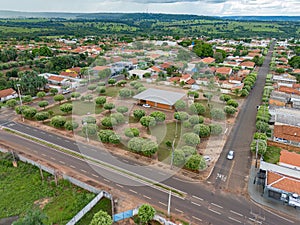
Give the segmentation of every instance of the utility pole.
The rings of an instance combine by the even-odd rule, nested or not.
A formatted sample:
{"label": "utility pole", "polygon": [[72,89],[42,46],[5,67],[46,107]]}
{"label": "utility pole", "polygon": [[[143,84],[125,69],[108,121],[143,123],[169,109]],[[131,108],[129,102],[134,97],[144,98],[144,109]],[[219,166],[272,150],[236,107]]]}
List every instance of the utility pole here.
{"label": "utility pole", "polygon": [[255,168],[257,168],[257,164],[258,152],[258,144],[259,140],[257,138],[256,143],[256,152],[255,156],[256,160],[255,164]]}
{"label": "utility pole", "polygon": [[170,218],[170,214],[171,202],[171,198],[172,192],[170,189],[169,193],[168,206],[168,215]]}
{"label": "utility pole", "polygon": [[19,89],[20,85],[21,84],[16,84],[18,90],[18,94],[20,103],[20,107],[22,107],[20,109],[22,121],[24,122],[24,118],[22,114],[22,109],[23,103],[22,105],[22,100],[20,92],[20,87]]}
{"label": "utility pole", "polygon": [[88,131],[88,125],[87,127],[88,123],[86,122],[84,122],[85,129],[86,137],[87,142],[89,142]]}
{"label": "utility pole", "polygon": [[172,149],[171,158],[170,169],[173,169],[173,164],[174,156],[174,152],[175,148],[174,150],[175,140],[176,140],[174,137],[172,144]]}

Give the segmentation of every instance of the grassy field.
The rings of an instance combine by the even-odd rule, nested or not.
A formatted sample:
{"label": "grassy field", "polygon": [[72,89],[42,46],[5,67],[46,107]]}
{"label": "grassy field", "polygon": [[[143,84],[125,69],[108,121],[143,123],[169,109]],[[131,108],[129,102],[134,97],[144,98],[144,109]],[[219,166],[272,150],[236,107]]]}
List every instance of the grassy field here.
{"label": "grassy field", "polygon": [[[0,194],[1,198],[0,205],[0,218],[4,218],[17,215],[24,216],[28,210],[36,208],[39,206],[48,217],[50,221],[46,224],[65,224],[90,201],[95,197],[95,194],[86,191],[64,180],[60,180],[57,187],[55,184],[53,176],[44,172],[44,182],[41,178],[40,171],[35,167],[18,161],[18,167],[16,168],[12,167],[12,162],[9,156],[2,153],[0,153]],[[44,207],[40,207],[42,205],[37,202],[43,202],[45,203]]]}
{"label": "grassy field", "polygon": [[108,199],[104,198],[96,204],[91,210],[91,211],[86,214],[76,225],[86,225],[90,223],[91,219],[92,219],[94,214],[101,210],[105,211],[109,214],[111,215],[112,211],[111,205],[111,201]]}
{"label": "grassy field", "polygon": [[278,163],[279,162],[281,149],[278,147],[272,146],[268,146],[267,149],[266,153],[264,155],[264,161],[274,164]]}

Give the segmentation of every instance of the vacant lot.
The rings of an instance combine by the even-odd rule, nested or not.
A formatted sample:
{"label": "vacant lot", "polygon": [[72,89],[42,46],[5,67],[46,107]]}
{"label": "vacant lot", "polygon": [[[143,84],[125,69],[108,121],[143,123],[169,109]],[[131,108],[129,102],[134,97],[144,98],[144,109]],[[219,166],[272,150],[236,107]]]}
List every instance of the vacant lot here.
{"label": "vacant lot", "polygon": [[90,201],[95,197],[95,194],[86,191],[64,180],[60,180],[56,186],[53,176],[47,173],[43,173],[44,180],[42,180],[39,169],[31,165],[20,162],[18,162],[18,167],[16,168],[12,166],[12,160],[10,159],[10,155],[0,153],[0,194],[1,198],[0,205],[0,218],[4,218],[17,215],[24,216],[28,210],[39,207],[49,218],[49,224],[65,224]]}

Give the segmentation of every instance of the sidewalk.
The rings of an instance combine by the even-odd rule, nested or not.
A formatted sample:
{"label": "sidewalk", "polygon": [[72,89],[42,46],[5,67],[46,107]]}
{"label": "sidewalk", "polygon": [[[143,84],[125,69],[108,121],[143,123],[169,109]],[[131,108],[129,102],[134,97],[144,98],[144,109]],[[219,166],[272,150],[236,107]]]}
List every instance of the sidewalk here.
{"label": "sidewalk", "polygon": [[255,168],[253,162],[250,170],[250,174],[248,186],[248,192],[251,199],[255,202],[270,209],[272,209],[281,212],[281,213],[289,215],[298,219],[300,219],[300,212],[299,208],[296,209],[293,207],[286,205],[282,202],[263,195],[263,189],[262,185],[260,185],[254,184],[254,179],[256,174],[259,168]]}

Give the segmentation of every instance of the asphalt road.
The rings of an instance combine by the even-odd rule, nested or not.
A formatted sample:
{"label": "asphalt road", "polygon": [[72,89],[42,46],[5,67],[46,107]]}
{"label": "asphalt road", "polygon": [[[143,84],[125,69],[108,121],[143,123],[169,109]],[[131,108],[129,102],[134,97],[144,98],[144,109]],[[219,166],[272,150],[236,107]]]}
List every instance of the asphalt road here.
{"label": "asphalt road", "polygon": [[[261,224],[276,225],[280,224],[284,225],[297,224],[296,220],[286,216],[284,217],[275,214],[264,210],[258,207],[243,197],[231,195],[223,193],[214,193],[204,185],[197,183],[190,183],[179,179],[173,176],[162,183],[187,192],[186,198],[180,198],[173,195],[171,203],[171,213],[176,214],[183,214],[193,224],[208,224],[223,225],[246,224]],[[88,177],[112,188],[118,189],[130,195],[136,196],[140,198],[142,202],[147,202],[155,205],[167,211],[168,195],[164,190],[157,189],[157,186],[150,186],[143,184],[139,181],[115,172],[96,164],[92,165],[84,161],[73,156],[68,156],[64,153],[8,133],[0,131],[0,143],[7,144],[16,149],[16,152],[24,152],[38,158],[38,159],[49,162],[50,165],[69,168],[77,173]],[[123,184],[130,179],[130,185]],[[112,181],[117,179],[119,182]],[[153,171],[154,174],[159,171]]]}
{"label": "asphalt road", "polygon": [[[261,68],[259,69],[256,84],[245,101],[241,109],[234,126],[231,132],[220,156],[209,179],[209,180],[217,190],[225,190],[229,192],[242,194],[247,192],[247,184],[249,172],[252,160],[252,155],[250,151],[250,144],[251,144],[253,135],[256,129],[255,123],[257,110],[256,106],[261,104],[262,95],[266,77],[269,71],[269,66],[273,52],[274,44],[269,48],[270,49]],[[229,150],[235,150],[235,156],[234,160],[228,160],[226,156]]]}

